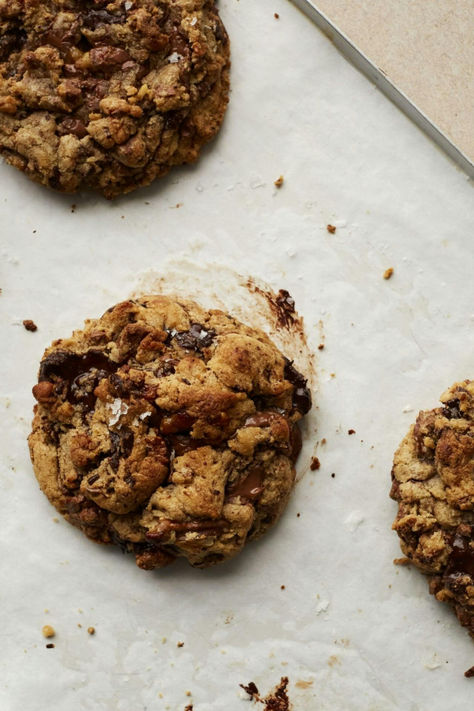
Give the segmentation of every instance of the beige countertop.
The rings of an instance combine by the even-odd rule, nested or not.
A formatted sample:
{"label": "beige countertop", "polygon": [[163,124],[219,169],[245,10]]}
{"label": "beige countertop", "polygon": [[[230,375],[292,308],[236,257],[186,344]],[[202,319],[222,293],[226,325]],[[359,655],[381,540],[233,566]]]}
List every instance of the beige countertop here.
{"label": "beige countertop", "polygon": [[317,7],[432,121],[467,156],[474,162],[474,0],[384,0],[316,0]]}

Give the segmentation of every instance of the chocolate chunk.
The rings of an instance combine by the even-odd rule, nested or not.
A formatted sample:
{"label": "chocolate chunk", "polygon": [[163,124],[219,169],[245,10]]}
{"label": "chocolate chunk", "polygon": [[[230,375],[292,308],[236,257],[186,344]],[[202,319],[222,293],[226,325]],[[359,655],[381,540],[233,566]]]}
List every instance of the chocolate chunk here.
{"label": "chocolate chunk", "polygon": [[216,334],[213,329],[207,329],[199,323],[192,323],[190,329],[186,331],[179,332],[172,336],[180,347],[187,350],[193,350],[198,351],[211,345]]}
{"label": "chocolate chunk", "polygon": [[292,362],[285,358],[286,362],[284,372],[285,378],[294,386],[293,399],[293,407],[303,415],[307,413],[311,409],[312,403],[311,393],[307,385],[307,379],[298,371],[294,367]]}
{"label": "chocolate chunk", "polygon": [[134,435],[132,431],[125,427],[123,427],[117,432],[111,430],[109,434],[111,442],[111,455],[109,458],[109,464],[114,471],[118,471],[120,460],[120,458],[125,459],[129,457],[133,448],[134,440]]}
{"label": "chocolate chunk", "polygon": [[161,432],[166,435],[189,430],[195,424],[195,418],[183,412],[184,413],[176,413],[172,415],[162,417],[160,427]]}
{"label": "chocolate chunk", "polygon": [[64,350],[55,350],[41,361],[39,375],[39,381],[47,380],[52,382],[54,378],[59,378],[71,381],[79,375],[85,373],[93,368],[106,371],[110,373],[115,371],[118,367],[118,364],[110,360],[104,352],[100,351],[92,350],[82,355],[80,355]]}
{"label": "chocolate chunk", "polygon": [[89,53],[89,58],[93,68],[101,70],[114,70],[125,62],[131,59],[130,55],[124,50],[120,48],[111,46],[102,46],[91,49]]}
{"label": "chocolate chunk", "polygon": [[445,403],[444,407],[442,408],[442,412],[444,416],[448,419],[459,419],[463,417],[463,415],[460,409],[460,403],[458,399],[452,399]]}
{"label": "chocolate chunk", "polygon": [[231,487],[228,492],[230,497],[239,497],[250,502],[255,501],[263,493],[264,489],[263,483],[265,477],[265,473],[259,466],[253,466],[248,469],[245,476]]}
{"label": "chocolate chunk", "polygon": [[445,575],[452,578],[456,578],[460,576],[467,575],[471,576],[474,584],[474,547],[472,546],[474,530],[474,525],[470,529],[470,536],[458,534],[457,532],[452,543],[452,551],[449,557]]}
{"label": "chocolate chunk", "polygon": [[58,126],[58,133],[61,135],[73,134],[79,138],[82,138],[88,135],[86,127],[83,121],[79,119],[71,118],[65,118]]}

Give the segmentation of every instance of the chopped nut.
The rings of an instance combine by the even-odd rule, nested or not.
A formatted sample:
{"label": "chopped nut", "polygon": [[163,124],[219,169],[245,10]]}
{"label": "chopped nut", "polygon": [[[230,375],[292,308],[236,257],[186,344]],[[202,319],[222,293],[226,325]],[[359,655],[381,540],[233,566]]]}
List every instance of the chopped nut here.
{"label": "chopped nut", "polygon": [[53,383],[46,381],[42,381],[35,385],[32,389],[33,395],[38,402],[43,403],[51,402],[53,397],[51,397],[54,387]]}
{"label": "chopped nut", "polygon": [[336,231],[336,227],[334,225],[328,224],[327,227],[327,231],[332,234],[334,234]]}
{"label": "chopped nut", "polygon": [[34,332],[37,331],[37,326],[32,319],[25,319],[24,321],[23,319],[23,324],[24,328],[28,331]]}
{"label": "chopped nut", "polygon": [[274,181],[274,184],[277,189],[281,188],[284,182],[284,178],[283,175],[280,175],[278,179]]}
{"label": "chopped nut", "polygon": [[42,632],[43,636],[47,638],[51,638],[55,636],[55,631],[53,627],[49,625],[44,625],[42,628]]}
{"label": "chopped nut", "polygon": [[394,272],[394,270],[393,268],[390,268],[386,269],[383,275],[383,278],[386,280],[390,279],[392,276]]}

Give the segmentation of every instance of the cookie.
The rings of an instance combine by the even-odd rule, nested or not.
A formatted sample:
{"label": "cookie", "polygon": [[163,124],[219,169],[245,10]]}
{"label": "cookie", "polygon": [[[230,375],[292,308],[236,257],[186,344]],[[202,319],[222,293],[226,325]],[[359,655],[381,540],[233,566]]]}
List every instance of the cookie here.
{"label": "cookie", "polygon": [[0,0],[0,153],[8,163],[23,171],[32,179],[55,189],[69,193],[84,189],[95,189],[110,198],[148,184],[174,166],[195,161],[202,146],[214,136],[221,125],[228,101],[229,79],[229,40],[212,0],[13,0]]}
{"label": "cookie", "polygon": [[430,592],[439,600],[452,605],[460,622],[474,638],[474,382],[467,380],[455,384],[441,396],[441,407],[428,411],[422,411],[395,454],[392,476],[391,497],[398,502],[398,513],[393,526],[401,540],[401,548],[410,561],[429,577]]}
{"label": "cookie", "polygon": [[134,554],[138,565],[145,570],[163,566],[182,555],[195,567],[205,567],[232,557],[249,541],[263,534],[280,516],[289,499],[295,476],[295,463],[302,445],[298,422],[311,408],[311,396],[305,379],[262,331],[248,327],[220,310],[205,311],[195,303],[161,296],[149,296],[120,303],[67,339],[56,340],[44,353],[33,394],[37,402],[29,444],[34,470],[41,488],[58,511],[90,538],[101,543],[115,543]]}

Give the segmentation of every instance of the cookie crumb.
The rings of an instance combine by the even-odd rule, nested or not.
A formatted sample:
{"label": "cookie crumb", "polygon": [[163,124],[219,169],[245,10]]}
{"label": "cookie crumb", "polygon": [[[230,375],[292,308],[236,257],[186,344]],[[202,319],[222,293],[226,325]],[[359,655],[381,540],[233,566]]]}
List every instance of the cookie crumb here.
{"label": "cookie crumb", "polygon": [[467,679],[468,678],[474,677],[474,666],[472,666],[472,667],[465,671],[464,675]]}
{"label": "cookie crumb", "polygon": [[318,457],[313,457],[311,460],[310,467],[311,471],[315,471],[320,469],[320,461]]}
{"label": "cookie crumb", "polygon": [[281,590],[285,590],[286,588],[286,586],[285,585],[281,585],[280,588]]}
{"label": "cookie crumb", "polygon": [[185,708],[184,711],[193,711],[193,706],[192,704],[188,704]]}
{"label": "cookie crumb", "polygon": [[411,562],[409,558],[405,557],[400,557],[402,558],[396,558],[393,560],[393,564],[399,566],[407,566],[411,564]]}
{"label": "cookie crumb", "polygon": [[328,224],[326,229],[330,234],[334,234],[336,231],[336,226],[329,224]]}
{"label": "cookie crumb", "polygon": [[274,18],[277,19],[281,18],[280,17],[279,14],[275,12],[274,14]]}
{"label": "cookie crumb", "polygon": [[258,689],[255,683],[251,681],[248,685],[246,685],[240,684],[240,687],[253,699],[258,699],[259,693]]}
{"label": "cookie crumb", "polygon": [[390,268],[386,269],[383,275],[383,278],[386,280],[390,279],[392,276],[394,272],[394,270],[391,266]]}
{"label": "cookie crumb", "polygon": [[335,473],[331,473],[331,477],[334,478],[335,478],[336,474]]}
{"label": "cookie crumb", "polygon": [[55,636],[55,631],[53,627],[49,625],[44,625],[42,628],[42,633],[45,638],[51,638]]}
{"label": "cookie crumb", "polygon": [[348,435],[354,435],[356,433],[355,429],[352,429],[352,428],[348,430]]}
{"label": "cookie crumb", "polygon": [[324,350],[325,346],[322,342],[321,344],[318,345],[318,350]]}
{"label": "cookie crumb", "polygon": [[177,643],[177,647],[180,648],[184,646],[184,642],[180,641]]}
{"label": "cookie crumb", "polygon": [[299,512],[295,515],[298,517],[300,517],[301,514]]}
{"label": "cookie crumb", "polygon": [[89,626],[91,627],[88,627],[87,631],[89,635],[94,635],[95,633],[95,628],[93,626]]}
{"label": "cookie crumb", "polygon": [[325,445],[327,441],[326,438],[322,438],[320,443],[321,445]]}
{"label": "cookie crumb", "polygon": [[53,643],[49,643],[45,645],[47,649],[55,648],[55,644]]}
{"label": "cookie crumb", "polygon": [[37,331],[37,326],[33,320],[29,319],[25,319],[24,321],[23,319],[23,324],[24,328],[28,331],[33,332]]}
{"label": "cookie crumb", "polygon": [[280,175],[278,179],[274,181],[274,184],[277,189],[281,188],[284,182],[284,176],[282,175]]}
{"label": "cookie crumb", "polygon": [[82,624],[80,623],[78,623],[77,626],[78,628],[82,628]]}

